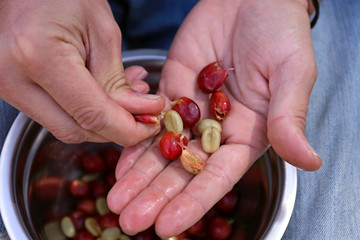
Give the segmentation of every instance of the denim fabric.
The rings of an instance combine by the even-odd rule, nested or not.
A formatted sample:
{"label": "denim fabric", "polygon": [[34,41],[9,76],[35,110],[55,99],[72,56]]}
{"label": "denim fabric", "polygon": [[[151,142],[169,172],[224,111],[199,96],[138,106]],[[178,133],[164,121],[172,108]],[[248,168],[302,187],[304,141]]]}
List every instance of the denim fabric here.
{"label": "denim fabric", "polygon": [[1,99],[0,100],[0,152],[1,150],[8,131],[10,128],[18,113],[18,111],[14,108]]}
{"label": "denim fabric", "polygon": [[320,170],[313,172],[298,171],[298,191],[294,211],[288,227],[283,239],[295,240],[330,239],[349,240],[360,239],[360,108],[359,104],[360,78],[360,1],[354,0],[323,0],[320,7],[321,11],[319,21],[312,31],[314,47],[318,68],[318,78],[313,90],[309,106],[306,133],[312,146],[316,149],[323,160],[323,165]]}

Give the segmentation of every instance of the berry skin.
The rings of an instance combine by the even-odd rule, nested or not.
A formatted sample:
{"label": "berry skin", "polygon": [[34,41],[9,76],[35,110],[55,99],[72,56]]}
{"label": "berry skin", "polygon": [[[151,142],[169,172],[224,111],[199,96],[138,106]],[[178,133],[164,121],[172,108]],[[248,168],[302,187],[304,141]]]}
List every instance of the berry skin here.
{"label": "berry skin", "polygon": [[200,72],[197,79],[197,83],[199,87],[204,93],[208,93],[209,94],[214,92],[222,85],[229,75],[227,71],[221,68],[220,63],[219,61],[215,61],[205,66]]}
{"label": "berry skin", "polygon": [[212,114],[217,120],[221,121],[225,119],[228,115],[231,109],[231,105],[229,100],[225,93],[221,91],[216,91],[211,95],[210,104],[210,110]]}
{"label": "berry skin", "polygon": [[212,238],[216,240],[223,240],[227,239],[230,235],[232,231],[232,227],[227,218],[222,216],[217,216],[212,219],[209,226],[209,233]]}
{"label": "berry skin", "polygon": [[154,115],[146,114],[135,114],[137,115],[133,115],[133,116],[135,120],[143,123],[159,125],[160,123],[159,117]]}
{"label": "berry skin", "polygon": [[232,212],[235,208],[237,204],[238,200],[238,196],[236,192],[233,190],[232,190],[222,197],[216,204],[219,209],[224,212]]}
{"label": "berry skin", "polygon": [[160,142],[160,148],[162,155],[166,158],[170,160],[174,160],[178,158],[181,154],[184,148],[187,146],[188,142],[187,138],[184,135],[180,134],[176,135],[172,132],[166,132],[163,136]]}
{"label": "berry skin", "polygon": [[90,173],[99,173],[105,170],[106,166],[106,163],[104,157],[99,154],[95,154],[96,153],[92,154],[86,155],[82,158],[81,162],[82,168],[86,171]]}
{"label": "berry skin", "polygon": [[75,179],[75,180],[71,182],[70,189],[71,194],[76,197],[83,198],[88,197],[90,194],[91,193],[89,184],[86,182],[80,179]]}
{"label": "berry skin", "polygon": [[183,126],[186,128],[191,128],[200,120],[201,114],[200,109],[196,103],[191,99],[183,96],[179,98],[171,103],[172,109],[179,113],[183,121]]}

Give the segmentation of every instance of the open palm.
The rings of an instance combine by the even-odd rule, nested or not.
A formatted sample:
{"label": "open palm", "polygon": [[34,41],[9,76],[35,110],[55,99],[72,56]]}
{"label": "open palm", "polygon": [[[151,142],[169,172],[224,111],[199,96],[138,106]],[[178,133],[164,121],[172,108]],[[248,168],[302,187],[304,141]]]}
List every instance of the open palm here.
{"label": "open palm", "polygon": [[316,67],[312,47],[306,1],[240,1],[236,0],[218,1],[205,0],[198,3],[184,22],[173,43],[163,69],[158,93],[171,100],[181,96],[186,96],[192,99],[199,105],[203,118],[209,118],[209,95],[201,92],[196,83],[197,74],[208,63],[219,60],[225,69],[229,69],[230,76],[221,88],[228,96],[232,106],[230,114],[222,123],[222,146],[212,155],[205,154],[202,150],[197,136],[191,136],[190,130],[186,135],[193,138],[188,147],[206,159],[205,169],[201,174],[194,176],[184,171],[178,160],[170,163],[161,156],[158,144],[160,136],[124,150],[117,168],[117,182],[109,194],[108,203],[112,211],[120,213],[120,224],[123,230],[129,233],[139,232],[154,224],[159,235],[166,237],[174,235],[186,229],[203,216],[223,195],[227,193],[261,154],[271,145],[280,156],[292,164],[306,170],[314,170],[320,167],[322,161],[307,142],[304,132],[308,100],[316,77]]}

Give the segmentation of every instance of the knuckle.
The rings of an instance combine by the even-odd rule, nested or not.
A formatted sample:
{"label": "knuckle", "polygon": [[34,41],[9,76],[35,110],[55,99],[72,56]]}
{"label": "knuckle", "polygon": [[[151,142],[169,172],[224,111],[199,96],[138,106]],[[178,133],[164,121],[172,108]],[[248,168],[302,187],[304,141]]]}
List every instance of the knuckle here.
{"label": "knuckle", "polygon": [[101,36],[104,41],[111,44],[107,46],[118,46],[120,47],[122,45],[117,45],[121,43],[121,32],[117,24],[111,20],[107,21],[103,21],[101,26],[102,28],[102,34]]}
{"label": "knuckle", "polygon": [[19,32],[15,32],[12,37],[12,38],[13,39],[8,42],[12,57],[21,65],[26,67],[35,66],[39,58],[37,57],[36,44],[36,36],[33,35],[35,34],[30,33],[27,31],[21,31]]}
{"label": "knuckle", "polygon": [[66,130],[57,130],[59,131],[54,131],[52,132],[55,137],[59,140],[67,144],[76,144],[81,143],[85,141],[85,137],[78,131]]}
{"label": "knuckle", "polygon": [[115,92],[120,89],[126,86],[129,87],[127,83],[127,79],[125,74],[126,73],[117,69],[112,72],[109,72],[105,82],[104,81],[103,87],[104,91],[110,94],[113,92]]}
{"label": "knuckle", "polygon": [[84,142],[86,139],[86,137],[83,132],[76,124],[62,123],[54,123],[56,122],[46,123],[46,122],[42,125],[45,126],[54,137],[63,142],[67,144],[75,144]]}
{"label": "knuckle", "polygon": [[76,121],[81,127],[82,128],[86,130],[91,130],[97,132],[103,130],[106,126],[105,114],[104,114],[101,106],[97,105],[96,106],[92,105],[93,106],[90,105],[83,107],[78,107],[74,112],[73,116]]}

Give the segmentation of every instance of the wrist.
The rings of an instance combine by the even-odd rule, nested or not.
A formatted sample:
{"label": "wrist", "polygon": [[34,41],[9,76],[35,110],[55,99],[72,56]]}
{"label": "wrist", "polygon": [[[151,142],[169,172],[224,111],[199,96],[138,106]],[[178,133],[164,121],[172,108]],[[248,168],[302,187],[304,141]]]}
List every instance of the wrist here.
{"label": "wrist", "polygon": [[298,0],[298,2],[300,2],[307,11],[311,20],[311,28],[314,27],[318,19],[319,15],[319,6],[320,0]]}

